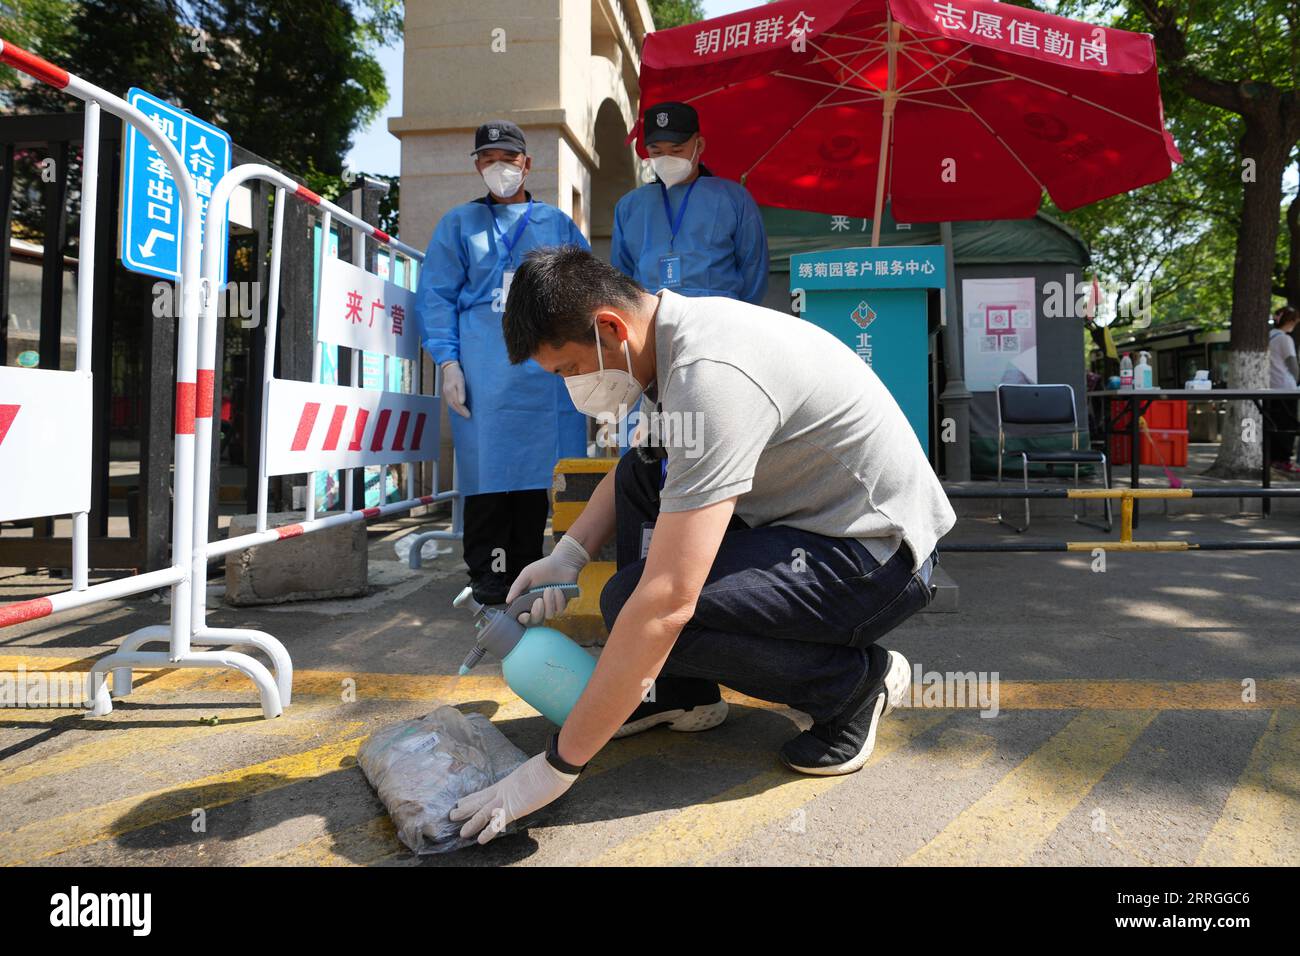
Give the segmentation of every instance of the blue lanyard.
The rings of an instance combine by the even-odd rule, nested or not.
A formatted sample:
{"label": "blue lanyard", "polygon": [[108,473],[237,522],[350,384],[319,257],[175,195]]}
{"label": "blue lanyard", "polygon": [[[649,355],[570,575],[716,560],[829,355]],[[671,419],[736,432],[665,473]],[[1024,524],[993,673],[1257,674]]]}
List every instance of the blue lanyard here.
{"label": "blue lanyard", "polygon": [[699,181],[698,176],[688,188],[675,218],[672,213],[667,190],[662,181],[660,184],[662,197],[666,215],[670,228],[670,251],[673,250],[675,239],[682,223],[685,211],[693,190]]}
{"label": "blue lanyard", "polygon": [[513,258],[513,250],[530,219],[533,206],[533,200],[529,199],[525,212],[510,237],[507,237],[498,225],[495,213],[490,209],[494,231],[501,242],[507,248],[507,262]]}

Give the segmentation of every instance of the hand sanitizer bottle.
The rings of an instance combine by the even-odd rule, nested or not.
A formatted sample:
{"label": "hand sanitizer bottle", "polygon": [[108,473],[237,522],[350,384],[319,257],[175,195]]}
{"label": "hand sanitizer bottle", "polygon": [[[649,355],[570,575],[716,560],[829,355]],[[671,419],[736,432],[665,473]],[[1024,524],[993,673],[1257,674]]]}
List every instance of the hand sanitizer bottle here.
{"label": "hand sanitizer bottle", "polygon": [[1152,368],[1150,364],[1150,353],[1146,351],[1140,351],[1138,364],[1134,371],[1134,388],[1148,390],[1153,388]]}

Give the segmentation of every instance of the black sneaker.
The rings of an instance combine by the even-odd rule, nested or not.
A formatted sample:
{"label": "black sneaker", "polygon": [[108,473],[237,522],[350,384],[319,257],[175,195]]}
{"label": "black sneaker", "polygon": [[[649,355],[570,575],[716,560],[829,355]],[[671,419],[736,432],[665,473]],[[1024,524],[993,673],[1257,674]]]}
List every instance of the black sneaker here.
{"label": "black sneaker", "polygon": [[868,688],[860,704],[850,708],[848,716],[829,723],[817,723],[782,746],[781,759],[791,769],[810,775],[840,775],[855,772],[864,765],[874,749],[877,728],[881,718],[891,712],[903,699],[911,680],[909,663],[902,654],[873,645],[869,648],[870,660]]}
{"label": "black sneaker", "polygon": [[490,573],[471,580],[472,593],[475,600],[484,605],[497,605],[504,604],[508,593],[509,585],[505,576],[501,574]]}
{"label": "black sneaker", "polygon": [[722,723],[728,714],[728,704],[722,700],[717,683],[702,679],[662,676],[655,681],[655,700],[642,702],[619,729],[612,735],[616,739],[643,732],[661,724],[667,724],[670,730],[681,732],[695,732],[710,729]]}

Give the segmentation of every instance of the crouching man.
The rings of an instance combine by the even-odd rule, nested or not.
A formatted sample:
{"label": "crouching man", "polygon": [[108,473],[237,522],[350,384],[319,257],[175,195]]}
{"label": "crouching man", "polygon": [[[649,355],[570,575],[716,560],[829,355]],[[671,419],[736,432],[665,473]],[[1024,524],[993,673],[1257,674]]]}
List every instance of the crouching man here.
{"label": "crouching man", "polygon": [[[856,772],[871,754],[879,721],[900,703],[910,684],[909,662],[877,641],[929,602],[936,543],[956,517],[903,412],[871,369],[831,334],[798,318],[722,297],[687,298],[666,289],[655,295],[583,250],[567,247],[531,252],[514,277],[502,326],[510,362],[534,361],[563,379],[578,409],[593,417],[619,418],[643,394],[654,411],[644,429],[653,447],[634,447],[598,486],[580,517],[548,556],[525,567],[508,597],[541,585],[576,581],[583,566],[613,535],[618,569],[600,596],[609,638],[586,689],[548,748],[492,787],[463,799],[451,814],[484,843],[506,824],[555,800],[576,781],[584,765],[610,740],[665,724],[677,731],[704,731],[724,721],[727,711],[718,686],[805,711],[813,725],[781,746],[781,760],[798,773],[829,775]],[[524,623],[537,623],[562,609],[564,594],[552,588],[535,602]]]}

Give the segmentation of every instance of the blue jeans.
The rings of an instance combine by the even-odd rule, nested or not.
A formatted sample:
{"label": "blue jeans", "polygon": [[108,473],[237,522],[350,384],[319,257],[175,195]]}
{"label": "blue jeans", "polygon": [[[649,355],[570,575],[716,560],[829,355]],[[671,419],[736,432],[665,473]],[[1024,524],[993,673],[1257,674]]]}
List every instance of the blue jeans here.
{"label": "blue jeans", "polygon": [[[905,543],[883,566],[858,542],[776,525],[752,528],[735,516],[724,536],[691,618],[668,656],[659,681],[677,678],[720,683],[751,697],[787,705],[805,712],[818,722],[835,720],[859,702],[868,685],[868,647],[932,600],[929,580],[934,554],[913,574],[913,557]],[[643,526],[658,519],[661,464],[638,461],[635,452],[627,452],[616,467],[615,486],[617,571],[601,592],[601,612],[609,630],[639,581],[646,562],[640,557]]]}

